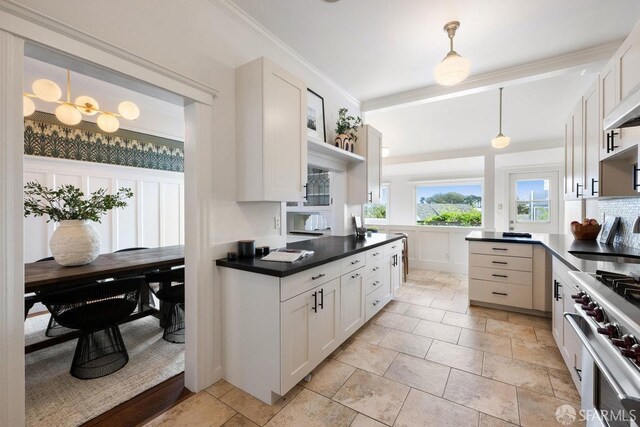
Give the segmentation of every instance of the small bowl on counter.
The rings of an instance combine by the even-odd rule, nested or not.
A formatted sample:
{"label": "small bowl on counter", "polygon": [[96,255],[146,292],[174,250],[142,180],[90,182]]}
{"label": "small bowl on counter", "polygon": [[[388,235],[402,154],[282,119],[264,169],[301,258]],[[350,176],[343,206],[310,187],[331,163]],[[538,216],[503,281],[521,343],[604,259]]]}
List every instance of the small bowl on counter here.
{"label": "small bowl on counter", "polygon": [[573,222],[570,227],[573,235],[576,240],[590,240],[595,241],[599,234],[602,227],[600,224],[595,224],[591,223],[587,224],[583,223]]}

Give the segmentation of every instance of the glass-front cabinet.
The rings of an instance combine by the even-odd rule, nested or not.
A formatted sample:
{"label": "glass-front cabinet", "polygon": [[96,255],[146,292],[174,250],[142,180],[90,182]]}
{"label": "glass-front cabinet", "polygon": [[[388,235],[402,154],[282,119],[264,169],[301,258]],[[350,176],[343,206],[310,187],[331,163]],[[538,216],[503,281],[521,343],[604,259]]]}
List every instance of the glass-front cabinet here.
{"label": "glass-front cabinet", "polygon": [[303,200],[287,202],[287,211],[317,211],[330,210],[332,205],[331,186],[331,172],[312,166],[308,166],[307,173],[307,184],[305,187],[305,196]]}

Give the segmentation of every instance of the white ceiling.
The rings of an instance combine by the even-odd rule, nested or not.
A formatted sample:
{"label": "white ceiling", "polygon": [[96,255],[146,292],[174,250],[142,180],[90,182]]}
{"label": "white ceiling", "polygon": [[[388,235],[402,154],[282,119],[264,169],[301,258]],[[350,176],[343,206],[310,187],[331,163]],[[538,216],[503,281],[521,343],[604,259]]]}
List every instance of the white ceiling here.
{"label": "white ceiling", "polygon": [[361,101],[434,84],[433,70],[448,51],[448,40],[442,28],[447,21],[458,20],[462,22],[455,39],[455,50],[472,61],[472,75],[477,75],[560,55],[622,39],[626,36],[640,16],[640,0],[362,0],[342,0],[332,4],[322,0],[232,0],[252,17]]}

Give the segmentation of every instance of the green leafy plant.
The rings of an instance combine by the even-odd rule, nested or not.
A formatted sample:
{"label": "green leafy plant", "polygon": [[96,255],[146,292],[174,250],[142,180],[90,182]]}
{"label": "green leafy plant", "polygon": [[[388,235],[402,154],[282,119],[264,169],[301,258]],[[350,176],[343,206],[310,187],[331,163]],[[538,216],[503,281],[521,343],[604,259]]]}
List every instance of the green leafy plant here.
{"label": "green leafy plant", "polygon": [[127,206],[125,200],[134,196],[130,188],[122,188],[114,195],[106,194],[106,189],[100,189],[94,192],[87,198],[80,189],[72,185],[64,185],[54,191],[36,182],[27,182],[25,187],[24,216],[32,216],[37,217],[46,215],[50,216],[47,222],[52,220],[56,222],[67,220],[89,220],[101,223],[100,217],[109,210],[116,208],[123,208]]}
{"label": "green leafy plant", "polygon": [[357,136],[355,132],[357,128],[362,126],[362,121],[360,117],[356,116],[347,116],[348,109],[346,108],[339,109],[339,114],[338,119],[336,123],[336,127],[335,131],[337,135],[343,134],[347,134],[352,138],[353,142],[357,142]]}
{"label": "green leafy plant", "polygon": [[434,215],[417,222],[420,225],[447,225],[476,226],[480,226],[482,223],[482,215],[480,211],[471,211],[467,212],[457,211],[449,211],[447,212],[443,212],[438,215]]}
{"label": "green leafy plant", "polygon": [[372,219],[386,219],[386,206],[382,204],[370,204],[365,206],[365,218]]}

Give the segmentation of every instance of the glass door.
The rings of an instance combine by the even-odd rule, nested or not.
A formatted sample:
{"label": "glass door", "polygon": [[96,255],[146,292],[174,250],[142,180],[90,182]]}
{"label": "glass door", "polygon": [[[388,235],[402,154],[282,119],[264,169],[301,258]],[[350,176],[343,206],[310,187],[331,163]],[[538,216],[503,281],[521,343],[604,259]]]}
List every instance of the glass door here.
{"label": "glass door", "polygon": [[558,233],[559,218],[558,199],[558,172],[527,173],[510,173],[510,205],[509,230],[518,232],[549,233]]}

